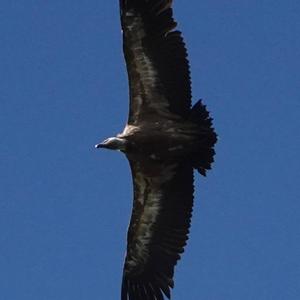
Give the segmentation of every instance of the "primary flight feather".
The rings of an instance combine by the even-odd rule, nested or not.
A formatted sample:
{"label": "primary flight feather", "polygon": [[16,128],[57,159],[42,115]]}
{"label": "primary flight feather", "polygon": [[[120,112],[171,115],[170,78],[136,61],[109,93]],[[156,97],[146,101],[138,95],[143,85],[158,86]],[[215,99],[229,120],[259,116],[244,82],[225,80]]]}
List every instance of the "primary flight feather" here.
{"label": "primary flight feather", "polygon": [[200,100],[191,108],[191,89],[190,74],[186,48],[181,33],[175,29],[176,23],[173,18],[172,0],[120,0],[120,12],[123,37],[123,49],[126,62],[129,82],[130,105],[128,121],[123,132],[100,143],[96,147],[122,151],[128,159],[132,174],[134,199],[132,213],[127,238],[127,251],[124,265],[121,294],[121,300],[163,300],[165,296],[170,299],[170,290],[174,285],[174,268],[184,250],[188,236],[192,213],[194,188],[193,183],[193,168],[203,175],[210,169],[214,154],[214,147],[217,137],[212,126],[212,121],[205,107]]}

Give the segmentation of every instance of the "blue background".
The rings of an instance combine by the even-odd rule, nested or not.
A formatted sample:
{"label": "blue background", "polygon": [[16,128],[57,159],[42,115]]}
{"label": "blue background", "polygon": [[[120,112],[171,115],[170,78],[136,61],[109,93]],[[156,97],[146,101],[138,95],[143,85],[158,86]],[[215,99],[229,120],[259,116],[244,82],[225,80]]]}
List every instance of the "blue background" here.
{"label": "blue background", "polygon": [[[76,300],[119,299],[121,276],[126,240],[126,231],[131,211],[132,197],[131,177],[127,160],[117,152],[94,150],[94,144],[121,131],[127,119],[128,105],[128,85],[121,47],[118,1],[73,1],[2,0],[0,6],[0,226],[0,282],[1,300]],[[194,101],[202,97],[212,113],[219,137],[215,166],[206,179],[197,177],[195,206],[190,239],[185,253],[176,270],[174,300],[190,299],[221,300],[300,299],[300,189],[299,185],[300,121],[300,1],[241,0],[225,1],[192,0],[188,1],[178,0],[175,4],[175,15],[187,42],[192,72]]]}

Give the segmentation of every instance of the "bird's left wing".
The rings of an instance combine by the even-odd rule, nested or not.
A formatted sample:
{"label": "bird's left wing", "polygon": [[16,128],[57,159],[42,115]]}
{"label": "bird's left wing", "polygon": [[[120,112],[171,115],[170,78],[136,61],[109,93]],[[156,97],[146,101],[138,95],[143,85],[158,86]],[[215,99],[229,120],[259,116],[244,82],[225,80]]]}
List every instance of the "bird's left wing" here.
{"label": "bird's left wing", "polygon": [[172,4],[172,0],[120,0],[120,4],[121,22],[123,34],[123,47],[127,68],[129,82],[130,104],[128,124],[133,125],[137,125],[143,122],[151,122],[166,118],[186,118],[189,114],[191,103],[191,91],[190,74],[186,48],[181,33],[175,29],[176,23],[173,17]]}
{"label": "bird's left wing", "polygon": [[170,299],[170,290],[173,286],[174,267],[179,259],[188,238],[193,202],[193,169],[189,165],[176,162],[157,162],[149,159],[133,159],[129,157],[133,180],[134,190],[134,198],[133,209],[128,234],[127,254],[124,267],[122,287],[122,300],[164,300],[163,293]]}

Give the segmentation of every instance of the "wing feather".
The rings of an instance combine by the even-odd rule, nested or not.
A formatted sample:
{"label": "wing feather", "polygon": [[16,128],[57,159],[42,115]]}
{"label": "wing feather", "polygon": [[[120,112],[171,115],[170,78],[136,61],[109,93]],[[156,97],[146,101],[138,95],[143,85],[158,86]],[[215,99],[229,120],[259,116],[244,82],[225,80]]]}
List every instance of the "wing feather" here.
{"label": "wing feather", "polygon": [[120,0],[121,16],[121,21],[123,33],[123,49],[126,62],[129,81],[130,106],[128,123],[135,125],[141,122],[149,122],[172,115],[187,118],[191,104],[191,97],[190,74],[186,48],[180,32],[174,30],[176,23],[173,18],[172,5],[172,0]]}
{"label": "wing feather", "polygon": [[154,300],[156,299],[163,300],[165,296],[170,299],[170,288],[174,288],[174,283],[173,278],[175,265],[180,258],[180,255],[184,250],[188,236],[192,212],[193,200],[193,170],[191,165],[175,162],[158,162],[144,158],[143,159],[129,158],[132,173],[134,189],[134,197],[133,210],[128,232],[127,241],[127,252],[124,267],[122,289],[122,300],[134,299],[141,300],[147,299]]}

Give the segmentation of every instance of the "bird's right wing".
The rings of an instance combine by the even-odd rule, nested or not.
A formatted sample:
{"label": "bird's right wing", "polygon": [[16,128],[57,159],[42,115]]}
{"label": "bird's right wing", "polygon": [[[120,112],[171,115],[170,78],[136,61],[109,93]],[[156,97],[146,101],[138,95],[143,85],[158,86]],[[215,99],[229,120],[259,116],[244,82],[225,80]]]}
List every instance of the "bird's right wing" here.
{"label": "bird's right wing", "polygon": [[163,293],[170,299],[170,290],[173,286],[174,267],[179,259],[188,238],[193,202],[193,170],[190,165],[174,162],[158,162],[148,159],[129,159],[132,173],[134,189],[134,196],[133,209],[128,234],[127,254],[124,267],[122,287],[122,300],[164,300]]}

